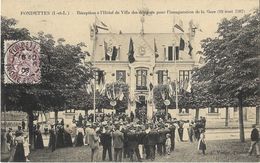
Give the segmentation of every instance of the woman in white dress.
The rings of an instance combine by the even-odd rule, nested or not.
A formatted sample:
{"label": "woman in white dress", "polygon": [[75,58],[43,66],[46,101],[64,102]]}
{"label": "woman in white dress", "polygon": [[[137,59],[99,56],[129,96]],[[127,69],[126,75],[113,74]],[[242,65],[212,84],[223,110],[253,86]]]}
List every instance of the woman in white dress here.
{"label": "woman in white dress", "polygon": [[183,141],[188,141],[189,139],[188,131],[189,125],[189,123],[184,123],[183,128]]}
{"label": "woman in white dress", "polygon": [[180,137],[178,131],[179,125],[176,123],[174,123],[175,129],[176,127],[175,132],[175,137],[178,142],[182,141],[180,139]]}
{"label": "woman in white dress", "polygon": [[28,136],[27,134],[24,138],[24,144],[23,142],[24,149],[24,153],[26,160],[26,161],[30,161],[28,158],[30,152],[29,145],[30,147]]}

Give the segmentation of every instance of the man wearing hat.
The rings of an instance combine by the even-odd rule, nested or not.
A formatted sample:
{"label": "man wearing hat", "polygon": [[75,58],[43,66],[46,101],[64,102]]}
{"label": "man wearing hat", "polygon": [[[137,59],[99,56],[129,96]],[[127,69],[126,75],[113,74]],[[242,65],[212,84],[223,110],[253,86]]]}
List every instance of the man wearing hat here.
{"label": "man wearing hat", "polygon": [[155,158],[155,146],[157,143],[158,134],[156,130],[156,128],[155,130],[152,124],[150,126],[151,130],[149,132],[147,136],[147,144],[149,147],[149,151],[150,159],[153,161]]}
{"label": "man wearing hat", "polygon": [[112,137],[111,132],[108,127],[106,121],[103,123],[104,129],[101,134],[100,136],[100,140],[103,147],[102,160],[103,161],[105,161],[106,156],[106,152],[108,152],[109,157],[109,161],[112,161],[112,148],[111,150],[112,142]]}
{"label": "man wearing hat", "polygon": [[6,138],[9,148],[8,146],[9,150],[10,150],[14,143],[13,140],[12,132],[12,128],[9,128],[7,135],[6,133]]}
{"label": "man wearing hat", "polygon": [[90,128],[91,124],[88,122],[86,123],[85,134],[85,144],[88,145],[89,145],[89,135],[92,129]]}
{"label": "man wearing hat", "polygon": [[92,129],[89,134],[89,143],[91,150],[91,162],[96,161],[97,161],[98,156],[99,144],[99,138],[96,132],[96,125],[94,125],[93,124]]}
{"label": "man wearing hat", "polygon": [[170,132],[168,133],[170,133],[171,145],[171,151],[174,151],[175,147],[175,132],[176,128],[173,121],[171,122],[170,123],[169,128]]}
{"label": "man wearing hat", "polygon": [[113,142],[114,150],[114,161],[118,162],[116,161],[122,162],[122,153],[124,142],[124,137],[123,133],[119,130],[119,125],[116,125],[115,128],[115,132],[112,133]]}
{"label": "man wearing hat", "polygon": [[255,124],[251,126],[253,127],[251,128],[253,128],[251,132],[251,143],[249,151],[248,150],[249,156],[252,155],[252,150],[253,152],[254,148],[256,149],[257,157],[260,157],[259,146],[258,147],[259,137],[259,133],[258,129],[257,129]]}
{"label": "man wearing hat", "polygon": [[133,125],[132,127],[131,125],[130,130],[127,134],[128,143],[129,151],[130,161],[133,161],[133,157],[134,153],[136,154],[138,161],[141,161],[140,152],[139,153],[138,142],[138,136]]}

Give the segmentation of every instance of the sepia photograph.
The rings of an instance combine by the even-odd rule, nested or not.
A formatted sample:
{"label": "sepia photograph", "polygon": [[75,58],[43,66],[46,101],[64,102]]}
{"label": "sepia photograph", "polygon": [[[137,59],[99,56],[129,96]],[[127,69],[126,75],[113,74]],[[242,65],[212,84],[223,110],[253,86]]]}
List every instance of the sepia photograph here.
{"label": "sepia photograph", "polygon": [[260,0],[59,0],[1,0],[1,162],[260,162],[260,50]]}

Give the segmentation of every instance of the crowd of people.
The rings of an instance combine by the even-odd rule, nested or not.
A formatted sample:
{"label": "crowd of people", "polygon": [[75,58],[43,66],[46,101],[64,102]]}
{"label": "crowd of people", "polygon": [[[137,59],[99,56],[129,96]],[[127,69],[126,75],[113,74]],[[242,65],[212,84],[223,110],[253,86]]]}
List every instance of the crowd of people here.
{"label": "crowd of people", "polygon": [[[159,116],[155,116],[152,121],[142,121],[137,118],[123,114],[101,114],[96,116],[96,122],[93,121],[93,115],[90,115],[85,118],[80,114],[77,120],[73,117],[73,126],[64,125],[63,119],[60,123],[51,126],[50,132],[49,147],[53,151],[57,148],[88,145],[91,149],[91,161],[97,161],[98,154],[101,146],[102,146],[102,161],[106,161],[107,153],[109,161],[122,161],[123,158],[127,158],[131,161],[142,161],[143,159],[154,160],[156,151],[160,155],[170,154],[175,148],[175,141],[181,141],[179,142],[188,141],[192,142],[196,140],[199,142],[198,148],[205,154],[206,146],[204,133],[206,124],[206,119],[202,117],[198,120],[194,121],[190,121],[178,120],[174,118],[170,118],[166,119]],[[75,141],[71,141],[73,137]],[[114,154],[112,157],[112,150]]]}
{"label": "crowd of people", "polygon": [[18,126],[18,128],[14,133],[12,128],[9,128],[5,136],[4,137],[5,141],[2,142],[3,144],[4,142],[10,152],[10,157],[8,161],[8,162],[12,161],[17,162],[22,162],[29,161],[28,157],[30,152],[30,147],[29,149],[30,144],[29,143],[29,139],[28,134],[25,134],[25,133],[22,126]]}
{"label": "crowd of people", "polygon": [[[136,161],[141,162],[142,160],[153,161],[157,155],[162,156],[171,154],[175,149],[175,141],[183,142],[188,141],[191,143],[197,140],[198,150],[202,150],[202,154],[205,154],[206,148],[205,135],[206,121],[205,117],[200,117],[199,120],[178,120],[168,116],[168,119],[158,114],[152,118],[152,120],[141,120],[133,116],[124,114],[97,114],[95,123],[93,119],[93,115],[86,116],[84,117],[80,114],[77,120],[74,116],[72,125],[64,124],[63,118],[59,123],[53,124],[49,130],[49,148],[53,152],[58,148],[88,146],[91,150],[91,161],[98,161],[98,154],[102,149],[102,161],[122,161],[123,159],[127,161]],[[14,133],[10,127],[2,142],[7,142],[11,158],[8,160],[17,162],[24,161],[29,161],[30,145],[28,135],[24,132],[25,126],[23,122]],[[33,149],[43,149],[44,147],[40,125],[34,125],[33,134]],[[251,146],[249,150],[249,155],[251,155],[254,148],[256,148],[257,155],[259,155],[259,149],[257,145],[259,138],[258,131],[254,125],[251,135]]]}

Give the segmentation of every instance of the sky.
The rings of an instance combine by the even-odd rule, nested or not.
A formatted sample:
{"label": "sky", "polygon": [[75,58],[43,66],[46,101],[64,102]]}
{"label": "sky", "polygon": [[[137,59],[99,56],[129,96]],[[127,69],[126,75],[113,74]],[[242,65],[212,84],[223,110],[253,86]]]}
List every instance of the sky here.
{"label": "sky", "polygon": [[[203,32],[197,32],[196,40],[198,44],[194,46],[199,47],[200,40],[209,37],[214,37],[218,22],[225,17],[230,18],[234,16],[240,17],[246,14],[251,13],[257,8],[259,7],[259,0],[133,0],[129,1],[125,0],[40,0],[1,0],[1,15],[10,18],[15,18],[18,22],[17,27],[24,27],[30,30],[31,34],[35,35],[40,31],[52,34],[55,39],[64,38],[67,43],[76,44],[80,42],[83,42],[90,46],[88,50],[91,50],[91,44],[89,26],[95,22],[95,15],[81,15],[77,14],[77,11],[84,12],[95,12],[103,10],[110,11],[114,11],[114,14],[102,14],[97,15],[98,19],[99,19],[110,27],[112,32],[119,32],[120,29],[123,33],[139,33],[141,29],[140,15],[131,13],[134,9],[136,11],[143,7],[155,12],[154,14],[145,17],[144,28],[144,33],[171,33],[173,24],[178,22],[179,19],[183,21],[184,29],[187,30],[188,26],[188,22],[192,19],[194,23],[199,25]],[[200,11],[202,10],[206,13],[184,14],[166,14],[155,15],[159,11],[168,11]],[[46,11],[51,13],[55,11],[56,15],[28,15],[32,11]],[[57,15],[58,12],[64,12],[70,15]],[[131,12],[128,14],[121,14],[121,11],[127,11]],[[221,13],[221,11],[233,11],[233,13]],[[115,10],[119,12],[119,14],[115,14]],[[238,11],[243,13],[234,13]],[[212,12],[216,10],[216,14]]]}

